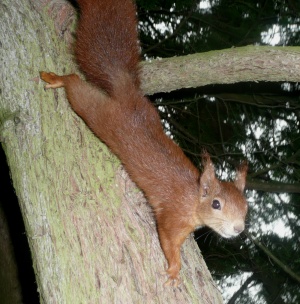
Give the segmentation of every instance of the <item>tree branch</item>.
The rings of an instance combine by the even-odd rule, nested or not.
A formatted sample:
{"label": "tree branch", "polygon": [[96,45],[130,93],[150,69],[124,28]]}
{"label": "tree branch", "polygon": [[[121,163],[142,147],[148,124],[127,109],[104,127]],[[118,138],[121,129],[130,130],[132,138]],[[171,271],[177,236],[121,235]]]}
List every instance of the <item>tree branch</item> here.
{"label": "tree branch", "polygon": [[168,92],[182,88],[189,88],[198,87],[211,84],[230,84],[240,82],[272,81],[273,82],[284,81],[297,82],[300,78],[300,70],[297,65],[300,61],[300,47],[281,47],[259,46],[245,46],[247,47],[232,48],[189,55],[156,60],[142,63],[142,77],[143,89],[145,93],[150,95],[159,92]]}
{"label": "tree branch", "polygon": [[256,245],[271,259],[284,271],[288,274],[294,279],[300,283],[300,276],[294,272],[288,266],[282,262],[274,255],[272,253],[270,250],[258,241],[252,237],[252,235],[246,232],[245,233],[252,242]]}
{"label": "tree branch", "polygon": [[239,296],[241,296],[243,292],[249,285],[254,279],[254,274],[251,275],[251,276],[246,279],[246,280],[239,289],[240,290],[237,290],[227,303],[228,304],[234,304],[236,300],[237,300]]}
{"label": "tree branch", "polygon": [[246,188],[250,190],[265,191],[265,192],[282,193],[284,192],[289,193],[300,193],[300,184],[293,184],[277,182],[271,181],[273,182],[264,182],[259,180],[253,179],[247,179],[247,181]]}

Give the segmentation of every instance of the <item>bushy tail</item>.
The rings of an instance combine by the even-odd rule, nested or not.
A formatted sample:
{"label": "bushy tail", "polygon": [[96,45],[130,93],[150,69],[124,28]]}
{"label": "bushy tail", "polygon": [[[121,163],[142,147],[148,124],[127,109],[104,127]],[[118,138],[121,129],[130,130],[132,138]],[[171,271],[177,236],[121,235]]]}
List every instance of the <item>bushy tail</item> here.
{"label": "bushy tail", "polygon": [[110,95],[114,93],[114,83],[119,80],[122,75],[126,73],[126,79],[130,76],[135,85],[139,86],[139,72],[140,50],[138,42],[136,10],[132,0],[78,0],[80,11],[80,17],[77,32],[77,41],[75,50],[76,58],[80,68],[85,74],[88,81],[99,87]]}

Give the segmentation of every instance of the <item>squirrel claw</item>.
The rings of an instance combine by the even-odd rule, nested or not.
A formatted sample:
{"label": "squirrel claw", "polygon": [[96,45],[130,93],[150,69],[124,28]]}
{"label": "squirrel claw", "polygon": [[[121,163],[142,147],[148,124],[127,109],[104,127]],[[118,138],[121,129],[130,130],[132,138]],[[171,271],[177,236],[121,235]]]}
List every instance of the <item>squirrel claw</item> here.
{"label": "squirrel claw", "polygon": [[168,275],[168,280],[162,285],[165,287],[170,287],[168,286],[176,288],[181,284],[181,280],[180,280],[179,276],[170,276],[170,275],[167,270],[166,271],[162,271],[161,270],[160,275]]}
{"label": "squirrel claw", "polygon": [[170,278],[164,283],[164,287],[168,287],[168,286],[176,288],[178,288],[178,287],[181,283],[181,282],[180,278],[176,277],[178,278]]}

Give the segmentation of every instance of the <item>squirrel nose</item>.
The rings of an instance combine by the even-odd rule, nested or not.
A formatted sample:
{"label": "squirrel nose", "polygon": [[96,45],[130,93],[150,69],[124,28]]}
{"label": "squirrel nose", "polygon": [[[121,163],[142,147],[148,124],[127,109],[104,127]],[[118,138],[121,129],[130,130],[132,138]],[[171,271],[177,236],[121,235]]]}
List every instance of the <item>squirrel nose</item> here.
{"label": "squirrel nose", "polygon": [[240,233],[244,230],[244,224],[235,224],[237,225],[233,225],[235,226],[233,227],[235,232],[239,234]]}

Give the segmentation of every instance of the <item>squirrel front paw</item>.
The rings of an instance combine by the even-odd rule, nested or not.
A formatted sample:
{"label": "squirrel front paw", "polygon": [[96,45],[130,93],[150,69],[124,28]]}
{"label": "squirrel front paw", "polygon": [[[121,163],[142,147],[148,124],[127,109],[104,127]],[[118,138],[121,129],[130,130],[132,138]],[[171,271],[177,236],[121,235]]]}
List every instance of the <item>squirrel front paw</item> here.
{"label": "squirrel front paw", "polygon": [[172,271],[170,268],[165,271],[161,272],[162,275],[166,275],[168,276],[168,280],[163,284],[165,287],[171,286],[170,287],[176,288],[181,284],[181,280],[179,275],[179,271]]}
{"label": "squirrel front paw", "polygon": [[169,277],[169,278],[164,284],[165,287],[171,286],[169,287],[177,288],[181,283],[181,281],[179,277],[173,278]]}

